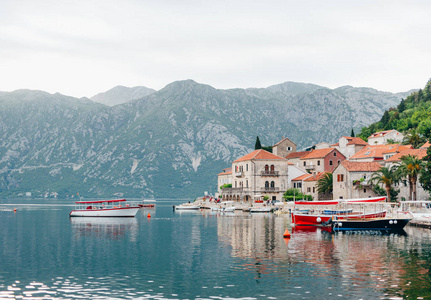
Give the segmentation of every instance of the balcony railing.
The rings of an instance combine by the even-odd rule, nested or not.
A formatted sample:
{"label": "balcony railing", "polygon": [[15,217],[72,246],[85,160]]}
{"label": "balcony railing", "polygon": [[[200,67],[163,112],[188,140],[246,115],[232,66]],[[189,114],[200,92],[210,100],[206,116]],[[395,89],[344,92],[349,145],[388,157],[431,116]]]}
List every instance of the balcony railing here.
{"label": "balcony railing", "polygon": [[280,192],[280,188],[278,187],[264,187],[260,189],[262,190],[260,191],[269,193],[274,192]]}
{"label": "balcony railing", "polygon": [[249,192],[249,188],[245,188],[242,187],[238,188],[223,188],[222,190],[222,194],[225,195],[240,194],[247,193]]}
{"label": "balcony railing", "polygon": [[235,175],[237,177],[242,177],[243,176],[243,172],[236,172]]}
{"label": "balcony railing", "polygon": [[261,176],[279,176],[279,171],[262,171],[261,174]]}
{"label": "balcony railing", "polygon": [[313,169],[315,169],[315,165],[308,165],[304,166],[306,170]]}

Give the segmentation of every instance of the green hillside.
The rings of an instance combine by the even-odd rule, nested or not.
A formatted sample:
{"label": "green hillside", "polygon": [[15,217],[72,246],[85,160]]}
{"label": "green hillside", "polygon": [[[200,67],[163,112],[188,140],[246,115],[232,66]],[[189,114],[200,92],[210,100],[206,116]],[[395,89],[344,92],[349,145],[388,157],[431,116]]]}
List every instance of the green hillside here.
{"label": "green hillside", "polygon": [[400,102],[396,108],[391,108],[385,111],[380,121],[374,123],[367,127],[362,128],[361,132],[358,136],[366,140],[372,133],[387,130],[394,129],[403,133],[406,137],[404,144],[411,144],[416,148],[427,141],[431,140],[431,79],[430,79],[423,90],[421,89],[418,91],[411,94]]}

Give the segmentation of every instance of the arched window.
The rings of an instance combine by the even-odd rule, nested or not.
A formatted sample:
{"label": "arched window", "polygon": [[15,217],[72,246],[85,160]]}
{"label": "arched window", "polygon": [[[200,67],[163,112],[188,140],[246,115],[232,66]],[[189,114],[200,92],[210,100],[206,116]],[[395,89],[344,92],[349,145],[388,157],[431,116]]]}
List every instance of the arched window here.
{"label": "arched window", "polygon": [[265,172],[268,172],[269,170],[269,166],[267,165],[265,165]]}
{"label": "arched window", "polygon": [[275,186],[275,182],[273,181],[271,181],[271,188],[274,188]]}
{"label": "arched window", "polygon": [[268,188],[269,186],[269,182],[267,180],[265,183],[265,188]]}
{"label": "arched window", "polygon": [[274,172],[275,168],[274,169],[274,165],[271,165],[270,169],[271,167],[271,172]]}

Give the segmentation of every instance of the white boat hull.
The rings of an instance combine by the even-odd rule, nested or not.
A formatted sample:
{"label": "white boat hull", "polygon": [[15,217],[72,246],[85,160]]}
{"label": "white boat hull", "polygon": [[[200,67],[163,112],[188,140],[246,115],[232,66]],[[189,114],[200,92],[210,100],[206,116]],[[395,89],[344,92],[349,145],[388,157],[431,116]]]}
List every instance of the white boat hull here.
{"label": "white boat hull", "polygon": [[200,206],[194,205],[178,205],[180,206],[175,206],[175,210],[199,210],[200,208]]}
{"label": "white boat hull", "polygon": [[70,212],[70,217],[134,217],[137,213],[139,209],[139,207],[123,207],[123,208],[101,209],[92,209],[78,210],[74,210]]}

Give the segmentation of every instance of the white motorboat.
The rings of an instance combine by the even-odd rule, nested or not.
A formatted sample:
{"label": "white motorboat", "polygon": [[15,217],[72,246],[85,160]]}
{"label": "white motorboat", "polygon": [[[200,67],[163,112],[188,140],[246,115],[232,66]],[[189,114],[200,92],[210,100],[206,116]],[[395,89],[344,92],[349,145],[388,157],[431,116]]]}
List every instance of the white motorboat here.
{"label": "white motorboat", "polygon": [[191,203],[187,203],[183,204],[180,205],[176,206],[175,205],[175,210],[198,210],[200,209],[200,205],[198,205]]}
{"label": "white motorboat", "polygon": [[251,207],[250,210],[251,213],[269,213],[273,211],[273,208],[269,207]]}
{"label": "white motorboat", "polygon": [[134,206],[126,203],[126,199],[118,199],[116,200],[111,200],[89,201],[81,201],[75,202],[76,208],[70,212],[69,216],[72,217],[134,217],[139,210],[139,206]]}

